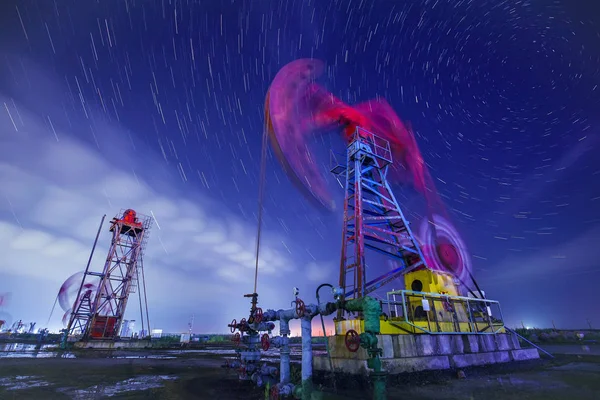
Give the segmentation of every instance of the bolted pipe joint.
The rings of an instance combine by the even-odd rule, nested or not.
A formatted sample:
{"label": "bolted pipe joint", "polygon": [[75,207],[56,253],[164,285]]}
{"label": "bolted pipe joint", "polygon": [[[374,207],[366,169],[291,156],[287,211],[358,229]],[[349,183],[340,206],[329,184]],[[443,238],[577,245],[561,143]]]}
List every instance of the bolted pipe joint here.
{"label": "bolted pipe joint", "polygon": [[359,312],[363,312],[365,332],[369,332],[375,334],[379,334],[380,330],[380,320],[379,318],[382,312],[381,303],[377,299],[367,296],[362,298],[345,301],[341,307],[348,311]]}
{"label": "bolted pipe joint", "polygon": [[285,310],[281,309],[277,311],[277,315],[276,319],[277,319],[281,321],[289,321],[298,317],[296,313],[296,309],[287,309]]}
{"label": "bolted pipe joint", "polygon": [[382,349],[377,347],[378,345],[378,340],[376,335],[371,332],[368,332],[360,334],[360,345],[367,350],[370,357],[376,357],[382,355]]}
{"label": "bolted pipe joint", "polygon": [[289,322],[291,318],[287,318],[287,316],[284,310],[279,310],[278,313],[280,323],[279,327],[280,335],[289,335],[291,332],[289,326]]}
{"label": "bolted pipe joint", "polygon": [[304,314],[302,318],[309,319],[311,319],[319,313],[319,308],[317,305],[313,304],[307,304],[309,305],[305,305],[305,310]]}
{"label": "bolted pipe joint", "polygon": [[275,327],[275,324],[272,322],[262,322],[260,323],[256,323],[252,324],[252,327],[255,331],[260,332],[268,332],[272,331]]}
{"label": "bolted pipe joint", "polygon": [[329,303],[321,303],[318,307],[318,313],[323,315],[324,316],[330,315],[332,314],[339,309],[342,303],[341,302],[337,303],[327,302]]}
{"label": "bolted pipe joint", "polygon": [[258,347],[260,344],[260,337],[257,333],[253,333],[253,334],[244,335],[242,341],[246,343],[247,345],[253,349]]}
{"label": "bolted pipe joint", "polygon": [[277,348],[279,348],[283,346],[284,342],[282,337],[280,336],[275,337],[271,338],[271,345]]}
{"label": "bolted pipe joint", "polygon": [[274,321],[279,318],[277,318],[277,311],[276,311],[272,309],[269,309],[264,312],[263,311],[263,316],[262,320],[265,321]]}
{"label": "bolted pipe joint", "polygon": [[268,376],[275,378],[279,375],[279,369],[273,366],[269,366],[265,364],[264,363],[261,367],[260,372],[261,375]]}
{"label": "bolted pipe joint", "polygon": [[244,366],[246,373],[251,374],[255,372],[259,369],[257,365],[253,363],[248,363],[244,365]]}
{"label": "bolted pipe joint", "polygon": [[290,383],[280,383],[276,385],[275,385],[271,388],[271,392],[270,395],[271,399],[278,399],[281,397],[290,397],[295,395],[294,391],[296,386]]}
{"label": "bolted pipe joint", "polygon": [[[275,371],[266,371],[270,373],[262,373],[265,372],[262,368],[260,370],[253,373],[250,379],[253,382],[258,386],[256,387],[263,387],[268,383],[272,385],[275,381],[277,369],[275,367]],[[267,368],[273,368],[272,366]]]}

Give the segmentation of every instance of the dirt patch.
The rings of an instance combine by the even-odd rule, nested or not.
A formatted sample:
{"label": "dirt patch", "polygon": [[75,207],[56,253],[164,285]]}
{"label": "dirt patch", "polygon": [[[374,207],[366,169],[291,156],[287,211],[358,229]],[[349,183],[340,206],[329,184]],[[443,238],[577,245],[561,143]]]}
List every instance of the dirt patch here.
{"label": "dirt patch", "polygon": [[[129,399],[256,399],[262,398],[263,392],[248,383],[239,381],[236,375],[220,367],[223,360],[212,358],[203,358],[161,359],[147,359],[143,358],[129,359],[116,358],[54,359],[5,359],[0,366],[0,399],[98,399],[102,398]],[[17,381],[14,377],[25,377]]]}
{"label": "dirt patch", "polygon": [[[208,399],[255,400],[264,399],[264,391],[247,382],[240,382],[235,371],[222,368],[224,357],[199,353],[182,353],[171,359],[173,352],[153,352],[137,353],[135,358],[125,358],[131,355],[119,353],[119,359],[99,357],[100,353],[90,352],[76,358],[4,358],[0,364],[0,399],[72,399],[76,400],[85,399]],[[562,356],[552,360],[533,360],[529,362],[502,364],[464,369],[464,379],[460,379],[458,370],[423,372],[388,377],[388,399],[483,399],[487,400],[536,399],[600,399],[600,357]],[[354,376],[337,376],[336,381],[337,392],[334,393],[331,375],[315,374],[315,388],[323,392],[322,400],[371,399],[372,388],[368,379],[358,379]],[[292,381],[300,381],[300,367],[292,364]],[[150,358],[150,355],[167,356]]]}
{"label": "dirt patch", "polygon": [[[403,374],[387,377],[387,389],[388,399],[461,400],[475,400],[479,399],[492,400],[528,399],[533,400],[557,400],[570,399],[595,400],[600,399],[600,357],[563,356],[550,360],[533,360],[516,363],[496,364],[480,367],[473,367],[459,370],[427,371]],[[372,392],[372,385],[368,378],[360,378],[350,375],[336,375],[337,393],[347,399],[369,399]],[[315,383],[323,390],[332,391],[332,375],[319,373],[315,377]]]}

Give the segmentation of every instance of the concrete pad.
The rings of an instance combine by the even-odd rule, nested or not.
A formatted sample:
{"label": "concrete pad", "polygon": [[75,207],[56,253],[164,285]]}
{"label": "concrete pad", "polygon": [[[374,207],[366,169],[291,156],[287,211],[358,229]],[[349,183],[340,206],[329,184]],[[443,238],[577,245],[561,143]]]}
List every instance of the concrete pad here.
{"label": "concrete pad", "polygon": [[484,335],[478,335],[479,343],[479,352],[491,352],[497,350],[496,345],[494,339],[494,335],[486,334],[482,334]]}
{"label": "concrete pad", "polygon": [[450,362],[448,356],[430,356],[428,357],[413,357],[390,359],[382,360],[382,366],[384,370],[390,374],[395,374],[428,370],[435,370],[450,369]]}
{"label": "concrete pad", "polygon": [[520,345],[519,339],[518,339],[517,335],[516,335],[512,333],[511,333],[508,334],[510,344],[511,342],[512,349],[516,350],[521,348]]}
{"label": "concrete pad", "polygon": [[[369,371],[366,360],[354,360],[342,358],[332,358],[333,367],[336,372],[340,372],[350,374],[368,376]],[[327,356],[315,356],[313,359],[313,369],[317,371],[330,371],[330,365]]]}
{"label": "concrete pad", "polygon": [[538,350],[535,348],[529,348],[525,349],[511,350],[510,353],[512,360],[516,361],[520,361],[534,359],[538,359],[540,358]]}
{"label": "concrete pad", "polygon": [[450,342],[453,355],[454,354],[460,354],[464,353],[464,343],[462,335],[451,335],[450,338]]}
{"label": "concrete pad", "polygon": [[378,347],[382,349],[383,351],[381,358],[393,358],[394,356],[394,347],[392,341],[392,335],[377,335],[378,341]]}
{"label": "concrete pad", "polygon": [[497,333],[496,338],[497,349],[501,351],[505,351],[510,350],[512,349],[511,344],[507,335],[508,334],[498,334]]}
{"label": "concrete pad", "polygon": [[435,337],[437,340],[437,354],[440,355],[448,355],[453,353],[451,342],[451,336],[455,336],[453,335],[436,335]]}
{"label": "concrete pad", "polygon": [[496,363],[504,363],[509,362],[511,361],[511,357],[508,351],[498,351],[491,353],[495,356],[494,357]]}
{"label": "concrete pad", "polygon": [[418,356],[428,356],[435,355],[437,351],[436,346],[437,342],[433,336],[429,335],[423,335],[417,335],[415,339],[417,352]]}
{"label": "concrete pad", "polygon": [[464,350],[465,353],[478,353],[479,351],[479,342],[477,336],[473,335],[463,335],[462,338],[463,338]]}
{"label": "concrete pad", "polygon": [[394,353],[394,357],[398,358],[403,357],[418,357],[416,342],[414,335],[395,335],[392,337],[392,341]]}
{"label": "concrete pad", "polygon": [[492,364],[496,363],[494,353],[474,353],[470,354],[454,355],[450,356],[450,362],[453,367],[458,368],[462,368],[470,366],[474,366]]}

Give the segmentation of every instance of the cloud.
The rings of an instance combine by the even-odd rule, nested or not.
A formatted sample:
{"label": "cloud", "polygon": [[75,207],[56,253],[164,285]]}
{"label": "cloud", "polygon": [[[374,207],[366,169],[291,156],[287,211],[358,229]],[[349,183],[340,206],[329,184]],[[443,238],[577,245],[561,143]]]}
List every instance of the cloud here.
{"label": "cloud", "polygon": [[508,257],[498,264],[490,268],[490,273],[485,275],[485,280],[494,286],[517,281],[524,281],[549,277],[556,279],[562,275],[576,272],[580,273],[590,268],[597,267],[597,262],[590,254],[590,249],[594,248],[600,240],[600,227],[593,227],[567,242],[558,246],[552,246],[525,257],[513,256]]}
{"label": "cloud", "polygon": [[316,282],[320,283],[326,281],[332,277],[334,271],[336,271],[336,262],[330,262],[324,263],[315,261],[308,263],[305,269],[306,277],[312,282]]}
{"label": "cloud", "polygon": [[[76,135],[77,122],[70,131],[57,114],[45,115],[46,108],[53,112],[53,104],[40,104],[39,97],[30,103],[24,96],[21,102],[0,94],[3,111],[0,116],[0,252],[3,256],[0,271],[0,290],[13,292],[12,313],[25,320],[45,321],[61,283],[72,274],[85,268],[101,216],[106,213],[109,220],[122,208],[133,208],[142,213],[155,215],[156,221],[150,235],[145,260],[146,276],[153,326],[175,330],[188,323],[182,316],[194,312],[213,316],[205,320],[205,329],[222,330],[231,319],[247,313],[248,305],[241,295],[250,291],[254,276],[255,256],[255,225],[229,212],[205,194],[176,183],[177,171],[165,172],[163,160],[150,154],[130,151],[120,138],[128,137],[124,129],[96,117],[94,121],[95,129],[102,134],[99,151]],[[274,302],[284,294],[281,278],[291,280],[297,270],[295,262],[270,232],[265,232],[261,248],[261,283],[271,288],[263,300]],[[110,239],[105,223],[92,265],[93,270],[101,270]],[[320,268],[309,265],[309,277],[320,276]],[[62,316],[55,314],[49,327],[57,329]],[[48,117],[54,121],[53,125],[58,132],[58,141],[47,124]],[[29,78],[35,83],[36,76],[30,71]],[[35,293],[35,304],[31,304],[31,293]],[[233,301],[232,296],[239,296],[239,301]],[[137,172],[131,166],[141,166]]]}

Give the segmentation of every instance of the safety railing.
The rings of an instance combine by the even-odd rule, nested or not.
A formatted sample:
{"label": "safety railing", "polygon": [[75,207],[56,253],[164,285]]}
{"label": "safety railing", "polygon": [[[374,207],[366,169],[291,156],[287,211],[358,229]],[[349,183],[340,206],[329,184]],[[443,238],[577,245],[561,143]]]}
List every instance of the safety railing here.
{"label": "safety railing", "polygon": [[352,136],[351,143],[360,140],[361,143],[368,145],[373,155],[381,161],[383,161],[385,165],[392,163],[392,154],[390,145],[389,141],[386,140],[361,127],[357,127],[356,130]]}
{"label": "safety railing", "polygon": [[330,150],[329,161],[329,166],[330,172],[337,176],[345,173],[347,168],[347,161],[345,153],[341,154]]}
{"label": "safety railing", "polygon": [[483,298],[456,296],[451,295],[403,290],[387,292],[388,320],[389,324],[395,325],[400,329],[414,333],[443,334],[495,334],[501,332],[504,328],[502,313],[499,302]]}

